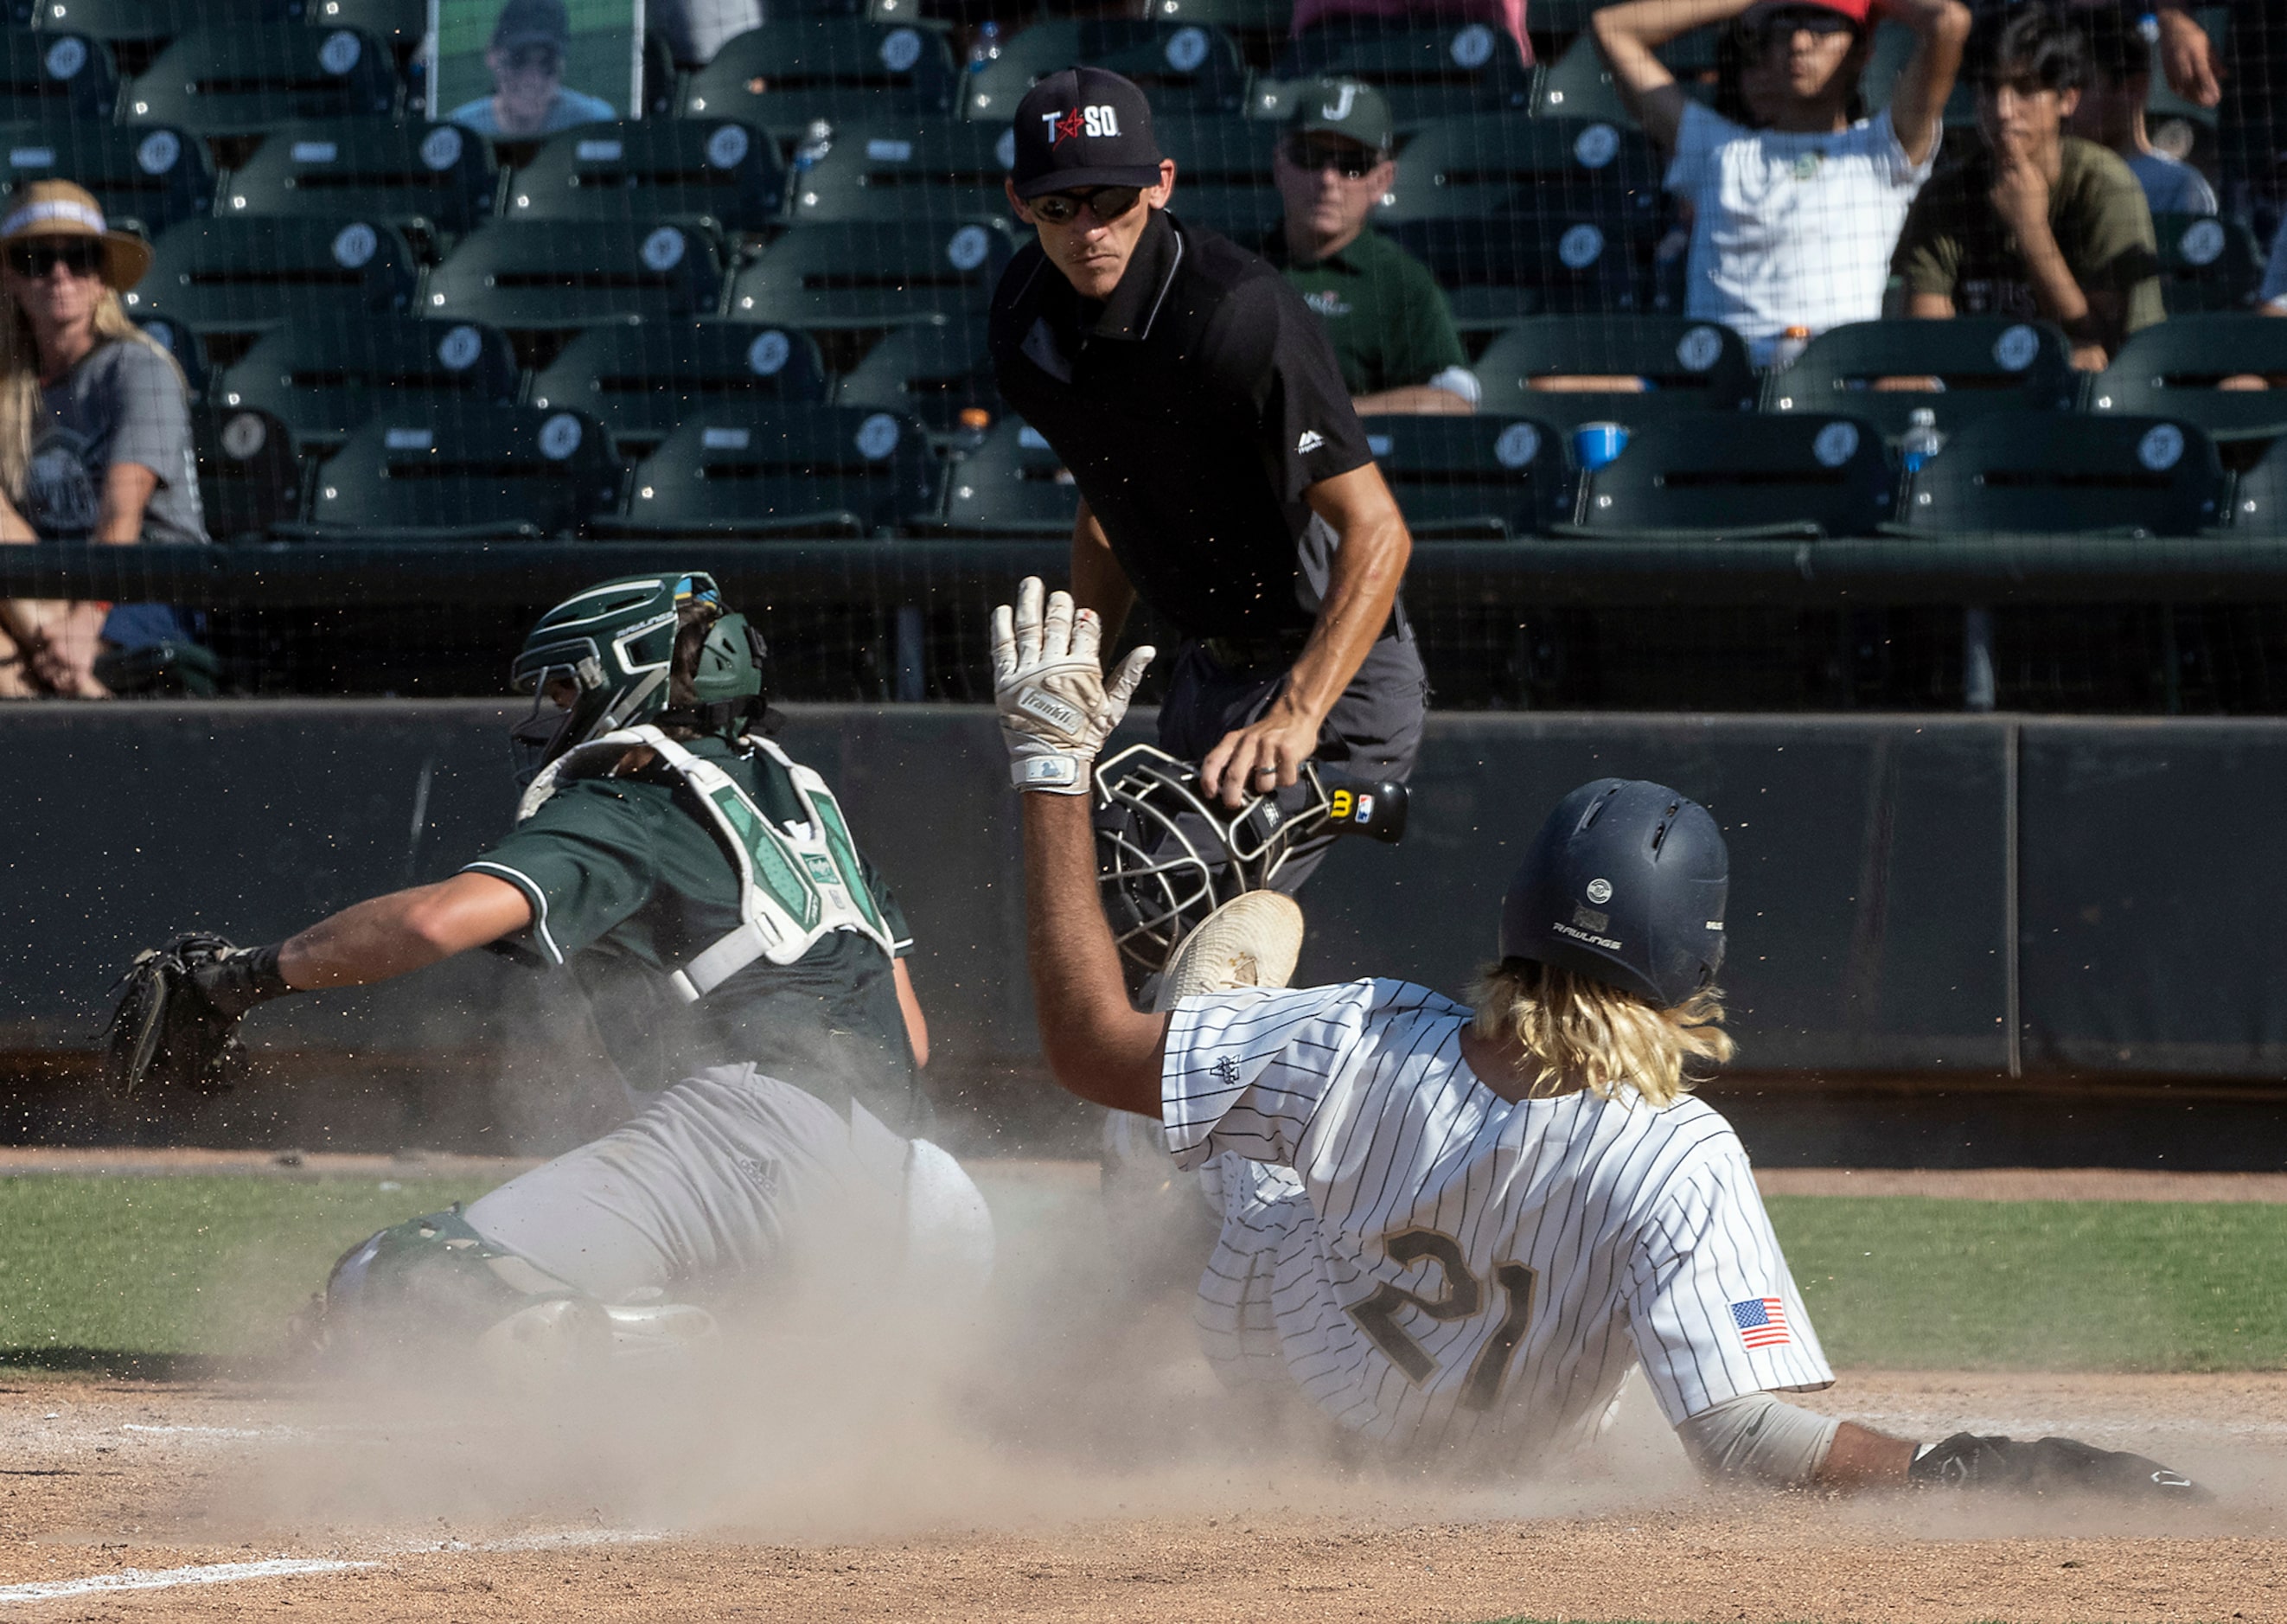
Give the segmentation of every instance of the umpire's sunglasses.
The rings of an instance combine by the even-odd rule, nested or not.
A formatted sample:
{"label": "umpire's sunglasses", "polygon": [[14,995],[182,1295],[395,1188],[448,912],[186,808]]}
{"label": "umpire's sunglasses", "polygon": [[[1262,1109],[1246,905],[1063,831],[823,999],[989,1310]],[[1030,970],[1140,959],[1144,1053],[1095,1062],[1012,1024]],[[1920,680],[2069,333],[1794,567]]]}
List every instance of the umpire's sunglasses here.
{"label": "umpire's sunglasses", "polygon": [[60,261],[73,276],[85,278],[99,274],[103,262],[102,244],[91,238],[50,238],[12,243],[6,249],[6,266],[18,276],[35,279],[46,277],[53,265]]}
{"label": "umpire's sunglasses", "polygon": [[1088,208],[1099,222],[1108,223],[1121,218],[1132,210],[1141,195],[1141,188],[1131,186],[1100,186],[1079,191],[1049,193],[1027,200],[1027,207],[1033,215],[1051,224],[1063,225],[1075,219],[1083,205]]}
{"label": "umpire's sunglasses", "polygon": [[1314,175],[1331,166],[1342,178],[1355,180],[1366,177],[1382,161],[1381,154],[1352,142],[1314,141],[1304,134],[1289,135],[1283,143],[1283,154],[1289,164],[1301,170]]}

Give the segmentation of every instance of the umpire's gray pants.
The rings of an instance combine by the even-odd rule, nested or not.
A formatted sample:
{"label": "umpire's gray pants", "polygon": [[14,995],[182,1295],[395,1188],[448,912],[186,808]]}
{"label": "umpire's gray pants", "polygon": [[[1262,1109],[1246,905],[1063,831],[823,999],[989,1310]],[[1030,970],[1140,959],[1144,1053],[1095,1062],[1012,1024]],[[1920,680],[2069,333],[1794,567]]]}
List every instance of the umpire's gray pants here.
{"label": "umpire's gray pants", "polygon": [[926,1141],[904,1140],[853,1102],[847,1119],[814,1096],[744,1065],[708,1069],[655,1096],[622,1127],[523,1175],[471,1204],[464,1216],[480,1234],[580,1290],[611,1303],[689,1295],[833,1295],[886,1284],[917,1271],[969,1276],[990,1269],[991,1224],[976,1187],[946,1153]]}

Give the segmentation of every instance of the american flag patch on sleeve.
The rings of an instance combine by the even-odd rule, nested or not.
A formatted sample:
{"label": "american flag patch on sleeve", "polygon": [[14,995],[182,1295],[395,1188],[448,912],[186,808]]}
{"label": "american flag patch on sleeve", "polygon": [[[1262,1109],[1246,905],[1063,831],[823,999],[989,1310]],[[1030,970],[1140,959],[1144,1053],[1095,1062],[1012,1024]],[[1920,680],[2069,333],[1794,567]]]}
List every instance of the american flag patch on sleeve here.
{"label": "american flag patch on sleeve", "polygon": [[1778,1297],[1761,1297],[1731,1303],[1730,1312],[1747,1348],[1753,1349],[1787,1344],[1792,1342],[1782,1302]]}

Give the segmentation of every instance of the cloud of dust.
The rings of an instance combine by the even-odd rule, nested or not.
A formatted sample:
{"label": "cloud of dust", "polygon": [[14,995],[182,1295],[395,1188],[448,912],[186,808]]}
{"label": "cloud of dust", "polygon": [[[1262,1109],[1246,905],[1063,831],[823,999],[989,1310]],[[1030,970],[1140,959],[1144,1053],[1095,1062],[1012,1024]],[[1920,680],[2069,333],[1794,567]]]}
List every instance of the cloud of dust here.
{"label": "cloud of dust", "polygon": [[1099,1519],[1342,1514],[1403,1523],[1575,1514],[1697,1493],[1673,1438],[1642,1390],[1599,1450],[1539,1485],[1459,1483],[1414,1469],[1372,1466],[1314,1416],[1262,1409],[1227,1393],[1198,1349],[1189,1314],[1198,1260],[1151,1271],[1126,1267],[1088,1171],[995,1179],[988,1169],[999,1228],[995,1278],[980,1299],[927,1316],[883,1302],[842,1325],[771,1309],[724,1322],[724,1339],[690,1364],[503,1388],[443,1356],[395,1372],[348,1374],[281,1392],[281,1418],[295,1426],[203,1496],[213,1517],[252,1529],[466,1536],[564,1525],[708,1533],[794,1544],[1046,1528]]}

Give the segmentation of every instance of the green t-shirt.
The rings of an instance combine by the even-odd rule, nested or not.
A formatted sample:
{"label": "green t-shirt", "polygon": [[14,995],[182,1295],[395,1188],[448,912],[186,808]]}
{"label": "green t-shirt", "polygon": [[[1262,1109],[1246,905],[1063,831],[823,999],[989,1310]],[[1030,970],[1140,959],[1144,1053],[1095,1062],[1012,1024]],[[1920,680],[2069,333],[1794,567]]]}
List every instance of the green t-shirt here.
{"label": "green t-shirt", "polygon": [[[1918,195],[1904,223],[1891,268],[1907,292],[1948,296],[1959,314],[2040,315],[2014,234],[2004,227],[1989,200],[1993,179],[1990,157],[1982,151],[1972,162],[1935,175]],[[2142,187],[2125,162],[2106,147],[2070,136],[2062,139],[2061,175],[2051,191],[2049,218],[2060,250],[2083,293],[2113,292],[2125,296],[2125,332],[2133,332],[2164,319],[2156,241]]]}
{"label": "green t-shirt", "polygon": [[1335,254],[1307,265],[1292,262],[1284,229],[1275,226],[1264,239],[1263,253],[1323,320],[1346,386],[1353,396],[1425,384],[1444,369],[1466,366],[1466,357],[1444,295],[1425,266],[1370,226]]}
{"label": "green t-shirt", "polygon": [[[605,1050],[634,1088],[662,1089],[703,1068],[748,1062],[840,1107],[853,1095],[893,1129],[910,1135],[926,1130],[925,1111],[890,959],[872,939],[848,930],[831,932],[790,966],[757,959],[694,1004],[680,999],[667,977],[740,925],[738,874],[712,823],[672,771],[657,763],[625,778],[580,778],[564,785],[527,820],[465,869],[514,883],[531,901],[534,923],[521,943],[552,965],[568,965],[589,999]],[[700,739],[687,747],[730,772],[765,816],[782,824],[809,817],[786,771],[764,753],[744,754],[722,739]],[[901,908],[863,856],[859,864],[900,956],[913,945]]]}

